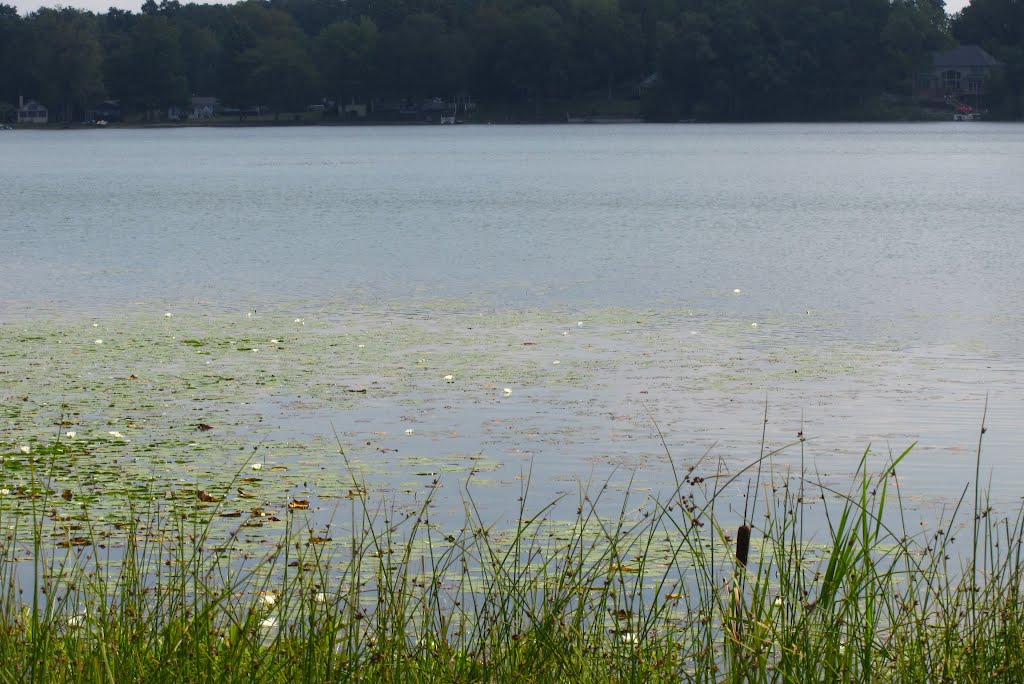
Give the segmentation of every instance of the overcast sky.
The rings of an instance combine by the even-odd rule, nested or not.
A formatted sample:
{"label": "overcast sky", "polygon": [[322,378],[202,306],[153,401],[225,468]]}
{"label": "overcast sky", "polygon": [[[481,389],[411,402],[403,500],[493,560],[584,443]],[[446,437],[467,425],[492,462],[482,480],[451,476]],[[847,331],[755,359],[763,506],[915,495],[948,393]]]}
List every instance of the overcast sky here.
{"label": "overcast sky", "polygon": [[[82,9],[88,9],[98,13],[103,12],[112,7],[139,12],[143,0],[69,0],[65,2],[56,2],[48,0],[0,0],[5,4],[14,5],[23,14],[33,11],[42,6],[64,5]],[[968,4],[970,0],[946,0],[946,8],[949,13],[956,12]],[[193,0],[183,0],[182,4],[186,4]]]}

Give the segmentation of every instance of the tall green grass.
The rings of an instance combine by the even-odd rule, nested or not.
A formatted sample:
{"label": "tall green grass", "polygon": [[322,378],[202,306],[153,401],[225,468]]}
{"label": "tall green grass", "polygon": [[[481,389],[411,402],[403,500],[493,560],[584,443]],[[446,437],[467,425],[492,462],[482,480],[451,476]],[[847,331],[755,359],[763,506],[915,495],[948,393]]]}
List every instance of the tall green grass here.
{"label": "tall green grass", "polygon": [[[45,459],[33,466],[31,483],[0,508],[0,680],[42,682],[324,682],[333,681],[472,682],[945,682],[1018,681],[1024,669],[1024,612],[1021,595],[1023,514],[997,517],[978,488],[922,533],[907,518],[896,472],[909,449],[872,474],[866,450],[852,487],[843,492],[802,472],[787,475],[765,467],[775,454],[768,452],[739,473],[707,460],[682,469],[672,465],[675,481],[657,496],[630,488],[610,502],[608,481],[582,485],[575,499],[535,502],[527,472],[519,490],[517,523],[507,528],[490,520],[469,475],[461,484],[464,519],[448,531],[431,522],[434,493],[412,511],[371,495],[354,474],[347,504],[332,522],[332,540],[317,532],[301,505],[289,510],[286,528],[275,545],[258,553],[240,545],[235,534],[213,534],[208,520],[219,504],[207,500],[203,515],[186,515],[142,497],[119,526],[96,524],[86,508],[62,538],[55,536]],[[756,494],[742,519],[729,508],[726,493],[745,485]],[[750,556],[738,562],[734,543],[739,525],[750,522]]]}

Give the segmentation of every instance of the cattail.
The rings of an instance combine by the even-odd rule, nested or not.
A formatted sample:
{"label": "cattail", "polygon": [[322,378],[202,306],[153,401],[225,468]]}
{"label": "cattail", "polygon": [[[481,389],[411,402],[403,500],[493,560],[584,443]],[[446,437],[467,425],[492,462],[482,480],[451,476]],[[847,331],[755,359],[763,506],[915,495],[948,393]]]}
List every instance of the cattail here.
{"label": "cattail", "polygon": [[748,558],[750,539],[751,529],[750,525],[743,524],[739,527],[737,533],[736,558],[741,566],[746,567]]}

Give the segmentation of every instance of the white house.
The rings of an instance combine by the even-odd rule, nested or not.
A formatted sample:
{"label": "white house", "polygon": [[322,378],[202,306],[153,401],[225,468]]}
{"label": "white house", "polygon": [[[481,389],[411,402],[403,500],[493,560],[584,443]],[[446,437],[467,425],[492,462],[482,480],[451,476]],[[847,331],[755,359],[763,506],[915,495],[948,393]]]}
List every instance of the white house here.
{"label": "white house", "polygon": [[168,118],[172,120],[182,120],[187,119],[191,120],[212,118],[217,112],[220,106],[218,98],[213,97],[193,96],[190,100],[190,104],[186,107],[171,106],[168,110]]}
{"label": "white house", "polygon": [[44,124],[48,123],[48,109],[44,106],[31,99],[25,102],[23,98],[19,96],[19,106],[17,110],[17,122],[20,124],[26,123],[31,124]]}

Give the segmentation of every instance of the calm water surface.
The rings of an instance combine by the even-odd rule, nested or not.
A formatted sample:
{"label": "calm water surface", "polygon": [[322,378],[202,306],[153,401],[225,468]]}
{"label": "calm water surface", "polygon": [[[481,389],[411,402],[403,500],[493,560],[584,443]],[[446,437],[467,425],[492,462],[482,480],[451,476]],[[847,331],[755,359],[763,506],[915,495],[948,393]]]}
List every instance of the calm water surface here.
{"label": "calm water surface", "polygon": [[[706,317],[757,322],[772,333],[721,353],[751,357],[761,366],[790,346],[872,349],[883,372],[864,378],[844,376],[796,385],[781,381],[727,393],[699,392],[701,369],[651,375],[632,362],[611,373],[594,397],[564,397],[566,405],[599,402],[587,414],[641,413],[636,402],[649,400],[679,443],[741,445],[758,440],[765,397],[777,409],[776,438],[794,434],[803,416],[829,438],[825,452],[890,442],[898,449],[920,439],[919,476],[937,488],[949,483],[949,473],[971,472],[970,456],[986,395],[991,399],[987,455],[1007,496],[1024,494],[1024,305],[1024,237],[1024,125],[950,124],[904,125],[598,126],[120,130],[4,133],[0,139],[0,237],[4,246],[0,318],[73,317],[174,306],[228,313],[273,306],[308,310],[343,302],[429,314],[439,304],[470,312],[538,308],[571,312],[613,306],[648,312],[695,311]],[[647,316],[644,325],[689,332],[677,316]],[[478,409],[459,416],[468,437],[485,433]],[[591,454],[582,449],[571,457],[581,470]],[[325,431],[323,420],[307,429]]]}

